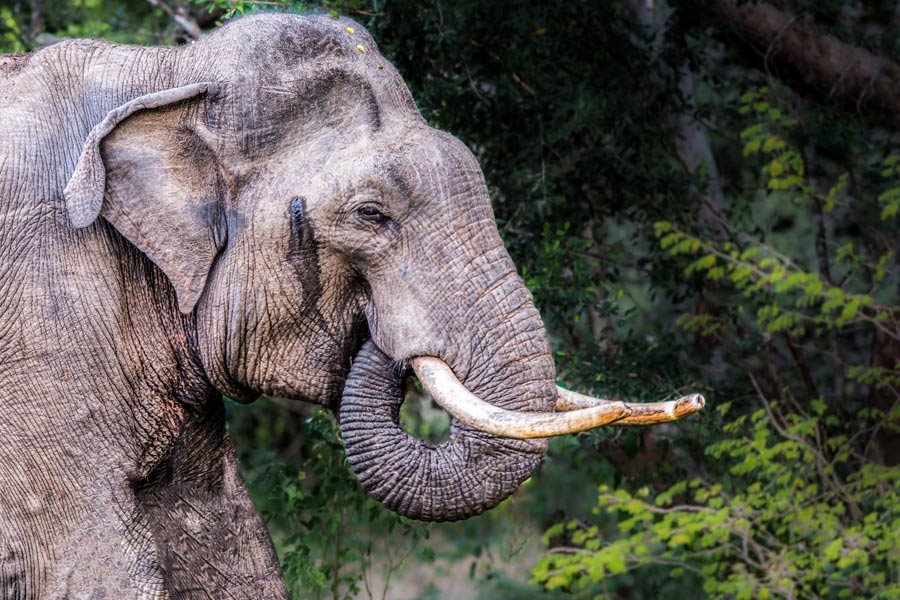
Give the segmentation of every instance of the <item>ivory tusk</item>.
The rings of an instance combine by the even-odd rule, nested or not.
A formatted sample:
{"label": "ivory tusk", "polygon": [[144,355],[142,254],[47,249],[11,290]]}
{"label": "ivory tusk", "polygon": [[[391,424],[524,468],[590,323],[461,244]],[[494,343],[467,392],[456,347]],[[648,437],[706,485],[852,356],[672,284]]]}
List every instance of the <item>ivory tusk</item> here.
{"label": "ivory tusk", "polygon": [[[640,426],[675,421],[700,411],[705,405],[705,398],[699,394],[692,394],[673,401],[646,403],[627,403],[628,408],[632,411],[631,415],[611,424],[615,426]],[[590,408],[618,402],[588,396],[559,387],[557,387],[557,399],[556,410],[565,412],[583,410]]]}
{"label": "ivory tusk", "polygon": [[633,412],[623,402],[613,401],[596,402],[589,407],[562,412],[526,412],[506,410],[479,399],[465,388],[445,362],[432,357],[418,357],[411,360],[414,371],[425,388],[437,403],[458,420],[476,429],[499,436],[518,439],[543,438],[576,433],[615,422],[630,416]]}

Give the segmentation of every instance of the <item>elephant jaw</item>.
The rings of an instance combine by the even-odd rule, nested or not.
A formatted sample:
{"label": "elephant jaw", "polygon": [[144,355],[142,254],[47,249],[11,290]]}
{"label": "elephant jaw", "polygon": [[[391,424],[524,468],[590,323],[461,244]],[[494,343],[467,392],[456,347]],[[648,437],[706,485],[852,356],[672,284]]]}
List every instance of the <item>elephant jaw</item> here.
{"label": "elephant jaw", "polygon": [[633,404],[627,404],[619,400],[607,400],[584,395],[556,386],[555,412],[528,412],[507,410],[484,401],[473,394],[459,381],[445,362],[435,357],[418,357],[411,360],[413,369],[424,387],[438,404],[459,421],[481,431],[506,438],[520,439],[543,438],[577,433],[605,425],[622,426],[640,426],[675,421],[700,411],[705,405],[705,400],[701,394],[692,394],[673,401]]}

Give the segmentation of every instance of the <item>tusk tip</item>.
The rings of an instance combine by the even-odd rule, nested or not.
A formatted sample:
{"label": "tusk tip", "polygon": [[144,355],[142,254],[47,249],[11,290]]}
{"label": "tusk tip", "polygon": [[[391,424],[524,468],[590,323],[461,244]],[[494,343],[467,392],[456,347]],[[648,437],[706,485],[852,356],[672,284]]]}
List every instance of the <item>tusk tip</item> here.
{"label": "tusk tip", "polygon": [[683,405],[689,412],[688,414],[699,411],[705,407],[706,401],[703,395],[699,394],[692,394],[682,398],[680,401]]}

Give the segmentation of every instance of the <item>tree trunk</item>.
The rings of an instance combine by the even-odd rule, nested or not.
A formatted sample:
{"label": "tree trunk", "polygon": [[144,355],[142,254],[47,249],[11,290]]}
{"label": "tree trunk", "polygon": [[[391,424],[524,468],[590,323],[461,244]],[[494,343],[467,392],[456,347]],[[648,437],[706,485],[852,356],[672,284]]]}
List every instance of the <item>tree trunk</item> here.
{"label": "tree trunk", "polygon": [[766,3],[738,2],[734,0],[714,0],[704,5],[704,9],[724,40],[739,50],[754,66],[779,79],[800,93],[819,99],[836,99],[852,106],[858,111],[869,110],[878,112],[895,126],[900,125],[900,65],[888,58],[876,55],[863,48],[851,45],[830,34],[826,34],[818,29],[811,16],[790,14]]}

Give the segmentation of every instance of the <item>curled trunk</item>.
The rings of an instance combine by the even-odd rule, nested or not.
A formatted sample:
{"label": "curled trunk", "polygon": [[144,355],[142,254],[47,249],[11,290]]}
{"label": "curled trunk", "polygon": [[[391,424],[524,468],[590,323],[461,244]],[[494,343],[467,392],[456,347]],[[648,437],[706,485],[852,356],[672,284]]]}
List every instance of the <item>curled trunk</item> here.
{"label": "curled trunk", "polygon": [[[411,437],[400,425],[399,414],[403,399],[403,379],[406,369],[384,353],[370,340],[357,355],[345,386],[340,412],[340,426],[349,461],[361,484],[371,495],[395,512],[411,518],[432,521],[450,521],[468,518],[490,509],[507,497],[533,472],[546,450],[546,440],[516,440],[499,437],[478,431],[453,419],[450,439],[437,445]],[[512,387],[510,397],[529,396],[547,390],[528,389],[542,386],[540,382],[526,381]],[[481,387],[474,383],[464,382],[470,387]]]}

